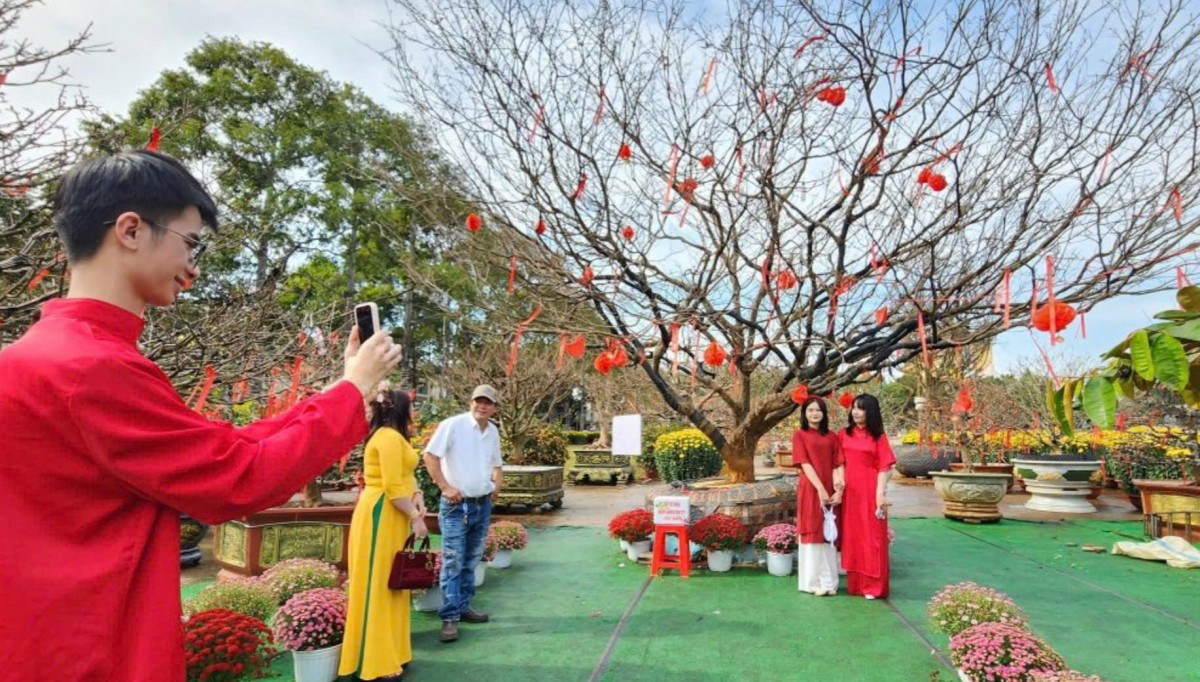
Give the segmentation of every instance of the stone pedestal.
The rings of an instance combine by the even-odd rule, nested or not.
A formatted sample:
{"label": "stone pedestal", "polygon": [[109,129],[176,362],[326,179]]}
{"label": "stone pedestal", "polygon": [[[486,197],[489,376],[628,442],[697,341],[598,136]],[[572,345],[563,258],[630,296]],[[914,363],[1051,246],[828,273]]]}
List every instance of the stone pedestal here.
{"label": "stone pedestal", "polygon": [[623,455],[613,455],[610,449],[575,449],[575,461],[571,471],[567,473],[567,478],[572,484],[587,483],[626,484],[633,482],[634,476],[631,457]]}
{"label": "stone pedestal", "polygon": [[341,570],[347,569],[346,558],[348,553],[349,527],[354,509],[353,505],[308,508],[273,508],[243,518],[218,525],[215,530],[214,545],[214,559],[225,571],[255,577],[282,560],[299,557],[319,559],[334,564]]}
{"label": "stone pedestal", "polygon": [[561,507],[564,494],[563,487],[563,467],[536,465],[504,465],[503,470],[503,485],[496,506],[501,507],[520,505],[533,508],[548,504],[557,509]]}

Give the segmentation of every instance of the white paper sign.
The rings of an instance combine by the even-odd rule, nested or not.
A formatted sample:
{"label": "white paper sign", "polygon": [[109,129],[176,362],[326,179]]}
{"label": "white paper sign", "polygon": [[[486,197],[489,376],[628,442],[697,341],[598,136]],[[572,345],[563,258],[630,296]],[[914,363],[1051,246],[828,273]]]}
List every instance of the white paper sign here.
{"label": "white paper sign", "polygon": [[612,437],[612,454],[636,456],[642,454],[642,416],[639,414],[614,416],[613,420]]}
{"label": "white paper sign", "polygon": [[690,512],[689,498],[685,496],[662,496],[654,498],[654,524],[659,525],[688,525]]}

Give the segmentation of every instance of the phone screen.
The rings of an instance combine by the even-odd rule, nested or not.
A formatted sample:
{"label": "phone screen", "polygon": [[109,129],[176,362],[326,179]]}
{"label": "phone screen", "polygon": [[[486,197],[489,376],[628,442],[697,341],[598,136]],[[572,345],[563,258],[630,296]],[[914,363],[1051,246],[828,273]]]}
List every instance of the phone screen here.
{"label": "phone screen", "polygon": [[359,329],[360,337],[360,341],[364,342],[372,337],[376,331],[373,318],[371,305],[360,305],[355,308],[356,323]]}

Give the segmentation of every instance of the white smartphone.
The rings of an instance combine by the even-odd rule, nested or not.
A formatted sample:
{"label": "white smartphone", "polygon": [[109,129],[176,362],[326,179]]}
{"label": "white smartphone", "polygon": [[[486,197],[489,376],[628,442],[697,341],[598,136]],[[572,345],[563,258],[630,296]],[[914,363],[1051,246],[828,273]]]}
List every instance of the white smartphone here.
{"label": "white smartphone", "polygon": [[360,338],[360,342],[364,343],[369,339],[381,328],[379,318],[379,314],[377,304],[373,302],[357,304],[354,309],[355,319],[356,324],[359,330]]}

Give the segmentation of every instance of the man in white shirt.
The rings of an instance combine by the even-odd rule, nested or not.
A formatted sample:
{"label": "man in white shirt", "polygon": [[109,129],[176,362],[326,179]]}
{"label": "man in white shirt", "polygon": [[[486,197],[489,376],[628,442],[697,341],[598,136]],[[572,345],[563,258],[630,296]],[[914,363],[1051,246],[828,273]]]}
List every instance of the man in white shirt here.
{"label": "man in white shirt", "polygon": [[467,412],[442,420],[425,449],[424,463],[432,479],[441,491],[439,521],[442,537],[442,561],[440,583],[445,603],[438,613],[443,622],[439,637],[442,642],[456,641],[458,637],[458,622],[483,623],[488,621],[488,615],[471,609],[471,602],[475,594],[474,571],[482,557],[493,502],[500,492],[502,480],[502,462],[498,429],[489,420],[497,410],[499,397],[497,390],[488,385],[479,385],[472,392],[470,408]]}

